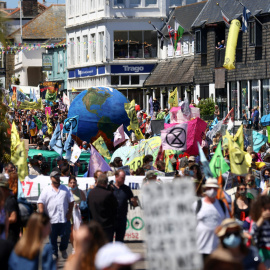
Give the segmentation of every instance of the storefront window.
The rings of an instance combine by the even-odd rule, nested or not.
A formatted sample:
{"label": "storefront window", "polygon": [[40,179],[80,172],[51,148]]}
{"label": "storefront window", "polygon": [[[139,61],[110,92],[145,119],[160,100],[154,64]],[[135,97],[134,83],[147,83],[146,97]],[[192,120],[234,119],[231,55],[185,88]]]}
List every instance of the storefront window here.
{"label": "storefront window", "polygon": [[121,58],[157,58],[157,35],[156,31],[114,31],[114,59]]}
{"label": "storefront window", "polygon": [[243,116],[243,112],[241,111],[245,110],[248,115],[248,88],[247,81],[241,81],[240,89],[241,93],[241,103],[240,118],[244,117]]}
{"label": "storefront window", "polygon": [[259,104],[259,84],[258,80],[254,80],[253,82],[252,80],[252,95],[251,93],[252,99],[252,108],[254,108],[254,106],[257,106],[258,108]]}
{"label": "storefront window", "polygon": [[234,108],[234,113],[236,119],[238,115],[238,106],[237,91],[237,83],[235,82],[231,82],[231,94],[230,98],[231,104],[231,108]]}
{"label": "storefront window", "polygon": [[263,79],[263,97],[262,95],[263,100],[262,115],[270,114],[270,81],[269,79],[265,79],[264,81]]}

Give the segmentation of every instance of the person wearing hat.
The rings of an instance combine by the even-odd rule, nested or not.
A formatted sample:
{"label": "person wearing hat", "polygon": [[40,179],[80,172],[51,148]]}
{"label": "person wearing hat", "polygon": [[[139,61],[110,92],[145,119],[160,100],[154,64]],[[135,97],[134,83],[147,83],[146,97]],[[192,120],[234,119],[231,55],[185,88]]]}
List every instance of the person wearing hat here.
{"label": "person wearing hat", "polygon": [[159,112],[160,108],[161,110],[160,104],[155,97],[153,100],[153,111],[155,112]]}
{"label": "person wearing hat", "polygon": [[235,219],[230,218],[223,220],[221,224],[217,227],[215,231],[217,236],[219,237],[220,243],[219,247],[209,256],[209,260],[214,257],[223,250],[229,251],[232,256],[234,260],[236,260],[242,264],[243,270],[257,269],[258,270],[264,270],[266,269],[263,263],[261,262],[259,254],[257,249],[253,245],[249,248],[245,245],[245,241],[243,232],[241,227]]}
{"label": "person wearing hat", "polygon": [[193,208],[196,214],[197,221],[198,221],[196,229],[197,248],[200,254],[202,254],[204,259],[216,249],[218,245],[218,238],[215,234],[216,227],[220,225],[223,220],[230,217],[228,210],[225,205],[223,201],[216,199],[217,193],[219,187],[217,179],[213,178],[208,178],[203,186],[203,193],[204,197],[193,204]]}
{"label": "person wearing hat", "polygon": [[11,192],[10,188],[9,187],[9,182],[7,178],[6,178],[4,174],[0,174],[0,191],[3,195],[4,201],[4,211],[8,218],[5,225],[8,225],[8,231],[7,240],[9,240],[14,245],[16,244],[19,239],[20,229],[20,219],[19,210],[18,206],[17,199]]}
{"label": "person wearing hat", "polygon": [[43,146],[42,146],[41,150],[49,150],[49,145],[50,139],[47,137],[45,137],[43,142]]}
{"label": "person wearing hat", "polygon": [[151,182],[154,182],[158,184],[162,183],[161,180],[157,179],[158,173],[159,172],[152,170],[150,170],[146,172],[145,177],[143,180],[143,185],[147,185]]}
{"label": "person wearing hat", "polygon": [[190,169],[192,165],[193,166],[195,163],[195,156],[190,156],[188,159],[188,166]]}
{"label": "person wearing hat", "polygon": [[113,243],[109,243],[100,248],[96,255],[95,260],[95,265],[97,270],[119,270],[123,269],[128,270],[132,270],[133,268],[132,267],[135,263],[141,259],[141,255],[136,253],[134,253],[124,244],[120,242],[117,242]]}
{"label": "person wearing hat", "polygon": [[39,212],[41,213],[45,212],[50,218],[51,225],[50,242],[52,246],[52,251],[54,259],[58,259],[58,249],[57,240],[58,236],[61,236],[61,240],[59,248],[61,252],[64,259],[68,258],[67,251],[68,243],[71,230],[70,231],[71,226],[70,221],[72,213],[74,202],[73,194],[70,191],[65,185],[60,184],[60,175],[58,171],[52,171],[50,175],[51,184],[43,189],[40,195],[37,203]]}

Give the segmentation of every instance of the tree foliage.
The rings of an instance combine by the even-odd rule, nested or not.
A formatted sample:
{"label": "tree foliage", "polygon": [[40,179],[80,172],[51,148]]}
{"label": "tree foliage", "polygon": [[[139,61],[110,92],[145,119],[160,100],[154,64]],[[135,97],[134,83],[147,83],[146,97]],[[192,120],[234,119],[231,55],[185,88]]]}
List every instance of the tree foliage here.
{"label": "tree foliage", "polygon": [[203,119],[208,120],[208,119],[210,120],[214,118],[215,104],[214,100],[211,98],[206,98],[201,100],[197,107],[201,108],[200,109],[200,115]]}

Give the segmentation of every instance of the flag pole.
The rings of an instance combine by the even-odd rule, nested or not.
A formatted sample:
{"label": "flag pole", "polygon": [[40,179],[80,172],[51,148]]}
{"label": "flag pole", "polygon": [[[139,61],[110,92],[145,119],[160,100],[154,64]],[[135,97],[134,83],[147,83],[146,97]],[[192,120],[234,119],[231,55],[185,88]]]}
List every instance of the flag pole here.
{"label": "flag pole", "polygon": [[226,16],[230,19],[230,15],[229,17],[228,15],[224,10],[219,4],[218,1],[216,4]]}
{"label": "flag pole", "polygon": [[[257,18],[257,17],[250,12],[250,13],[261,26],[263,26],[263,25]],[[236,0],[238,3],[244,7],[245,7],[244,4],[239,1],[241,0]],[[250,11],[250,10],[249,9],[249,11]]]}

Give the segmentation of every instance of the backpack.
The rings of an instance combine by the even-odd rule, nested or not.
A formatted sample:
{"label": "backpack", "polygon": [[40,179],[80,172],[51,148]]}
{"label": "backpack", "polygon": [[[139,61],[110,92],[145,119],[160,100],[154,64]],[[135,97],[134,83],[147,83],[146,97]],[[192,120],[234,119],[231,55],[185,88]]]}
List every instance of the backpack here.
{"label": "backpack", "polygon": [[[197,202],[196,211],[196,213],[197,215],[200,210],[202,206],[202,201],[200,198]],[[223,201],[222,200],[218,200],[222,209],[224,213],[225,216],[226,214],[226,207]]]}
{"label": "backpack", "polygon": [[27,223],[29,218],[33,212],[33,207],[31,203],[26,200],[28,199],[21,197],[17,199],[19,210],[20,220],[21,224],[20,225],[25,228]]}

